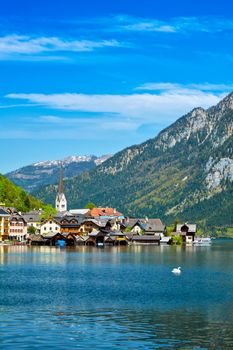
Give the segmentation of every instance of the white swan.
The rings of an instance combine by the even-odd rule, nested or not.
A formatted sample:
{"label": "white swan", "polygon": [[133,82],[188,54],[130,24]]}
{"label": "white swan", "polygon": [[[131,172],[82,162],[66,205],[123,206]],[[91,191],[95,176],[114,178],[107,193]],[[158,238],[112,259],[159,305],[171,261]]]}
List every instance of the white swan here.
{"label": "white swan", "polygon": [[172,273],[179,275],[177,274],[181,274],[181,267],[177,267],[179,268],[174,268],[172,271]]}

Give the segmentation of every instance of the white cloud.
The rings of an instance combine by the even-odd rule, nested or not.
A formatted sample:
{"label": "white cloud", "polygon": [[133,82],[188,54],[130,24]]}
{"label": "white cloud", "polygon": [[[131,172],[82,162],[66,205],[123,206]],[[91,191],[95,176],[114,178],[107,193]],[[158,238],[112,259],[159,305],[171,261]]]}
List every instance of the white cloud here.
{"label": "white cloud", "polygon": [[212,84],[206,83],[196,84],[183,84],[177,83],[163,82],[161,83],[146,83],[136,89],[155,91],[150,93],[136,93],[125,95],[91,95],[74,93],[52,94],[39,94],[13,93],[6,96],[8,98],[16,101],[15,106],[22,101],[31,108],[34,106],[40,106],[41,110],[44,108],[52,110],[51,114],[42,115],[38,117],[28,117],[21,120],[20,127],[16,130],[8,128],[0,132],[2,138],[18,138],[27,139],[31,138],[40,139],[74,139],[78,138],[83,140],[92,139],[102,139],[104,134],[107,138],[117,132],[119,137],[126,135],[133,137],[137,137],[141,131],[149,126],[153,136],[153,130],[155,135],[158,131],[167,126],[192,109],[199,106],[207,108],[218,103],[233,86],[224,84]]}
{"label": "white cloud", "polygon": [[227,92],[232,91],[233,89],[233,84],[222,84],[202,83],[182,84],[166,82],[161,82],[157,83],[149,82],[151,83],[146,83],[136,88],[135,90],[147,91],[168,91],[177,93],[177,92],[185,94],[192,94],[196,92],[210,91]]}
{"label": "white cloud", "polygon": [[86,118],[78,116],[73,118],[61,117],[49,115],[50,116],[41,116],[37,121],[55,126],[55,127],[59,125],[65,127],[79,127],[87,129],[94,128],[98,127],[98,130],[136,130],[140,124],[130,119],[122,118],[117,119],[112,117],[107,118],[107,117]]}
{"label": "white cloud", "polygon": [[76,52],[93,51],[94,49],[108,47],[118,47],[122,45],[116,40],[103,40],[99,41],[83,40],[71,40],[55,37],[37,37],[22,35],[14,35],[8,35],[0,38],[0,55],[5,55],[10,56],[11,54],[28,55],[57,52]]}
{"label": "white cloud", "polygon": [[[12,99],[26,100],[30,103],[35,103],[50,109],[95,113],[110,114],[112,120],[105,119],[112,123],[114,119],[121,123],[125,120],[135,123],[139,126],[143,123],[169,123],[174,121],[179,117],[188,112],[192,109],[199,106],[206,108],[219,102],[219,100],[225,96],[226,92],[220,89],[222,91],[205,91],[208,88],[206,84],[202,85],[204,91],[196,88],[184,86],[180,84],[164,83],[156,83],[154,86],[150,85],[150,89],[161,90],[156,93],[138,93],[126,95],[90,95],[74,93],[54,94],[23,94],[13,93],[5,96]],[[149,89],[148,84],[144,84],[144,89]],[[215,90],[217,85],[215,83],[213,86]],[[56,118],[53,122],[59,122]],[[83,119],[88,121],[88,117]]]}
{"label": "white cloud", "polygon": [[214,33],[221,32],[227,30],[233,30],[233,20],[229,19],[212,16],[192,17],[178,17],[170,18],[166,20],[160,20],[153,18],[143,18],[127,16],[116,16],[115,21],[119,23],[119,29],[128,31],[149,32],[181,33],[194,32],[206,32]]}
{"label": "white cloud", "polygon": [[145,31],[158,32],[162,32],[171,33],[176,32],[176,28],[173,26],[166,24],[151,22],[140,22],[123,26],[121,27],[127,30],[138,31]]}

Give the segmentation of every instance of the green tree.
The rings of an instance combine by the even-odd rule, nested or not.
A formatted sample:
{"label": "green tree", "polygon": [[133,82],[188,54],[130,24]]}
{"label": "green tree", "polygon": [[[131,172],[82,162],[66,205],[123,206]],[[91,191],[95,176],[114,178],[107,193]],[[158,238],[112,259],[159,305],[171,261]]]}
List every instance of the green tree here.
{"label": "green tree", "polygon": [[46,205],[43,209],[43,211],[41,215],[41,220],[46,220],[57,215],[57,210],[55,208],[50,205]]}
{"label": "green tree", "polygon": [[36,232],[36,228],[34,226],[30,226],[27,228],[27,232],[30,234],[35,234]]}
{"label": "green tree", "polygon": [[181,245],[183,242],[182,236],[180,235],[174,235],[172,238],[172,244],[179,245]]}
{"label": "green tree", "polygon": [[85,209],[91,209],[96,208],[96,205],[94,203],[90,202],[89,202],[85,205]]}

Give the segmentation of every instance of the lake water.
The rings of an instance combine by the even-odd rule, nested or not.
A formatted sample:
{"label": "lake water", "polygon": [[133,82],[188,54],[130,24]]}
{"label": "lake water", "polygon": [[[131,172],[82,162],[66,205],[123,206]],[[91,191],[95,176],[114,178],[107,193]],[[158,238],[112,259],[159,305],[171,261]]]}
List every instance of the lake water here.
{"label": "lake water", "polygon": [[[22,246],[0,247],[0,349],[233,349],[233,241],[216,240],[210,247],[190,247],[152,246],[116,247],[102,249],[82,247],[71,250],[46,247],[26,247]],[[182,266],[182,274],[176,277],[171,273],[172,267]]]}

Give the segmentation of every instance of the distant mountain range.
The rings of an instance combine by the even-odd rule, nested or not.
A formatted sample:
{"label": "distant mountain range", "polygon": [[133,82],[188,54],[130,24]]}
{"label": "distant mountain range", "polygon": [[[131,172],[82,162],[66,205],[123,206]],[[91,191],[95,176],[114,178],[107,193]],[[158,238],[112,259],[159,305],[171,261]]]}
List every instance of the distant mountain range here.
{"label": "distant mountain range", "polygon": [[[49,160],[35,163],[5,174],[6,177],[12,181],[17,185],[23,188],[29,192],[36,191],[39,187],[51,184],[56,184],[58,183],[60,167],[59,160]],[[104,155],[99,157],[92,155],[88,155],[84,156],[71,156],[66,158],[62,160],[63,164],[63,169],[64,177],[68,179],[78,175],[84,172],[92,169],[101,164],[106,160],[112,156],[110,155]]]}
{"label": "distant mountain range", "polygon": [[[167,222],[173,221],[176,217],[189,222],[198,222],[209,225],[222,226],[233,226],[233,113],[233,94],[230,94],[215,106],[208,109],[196,108],[164,130],[156,137],[141,144],[126,148],[95,168],[74,178],[68,179],[65,183],[66,192],[69,208],[79,208],[84,206],[87,202],[91,201],[100,206],[108,206],[115,207],[126,215],[142,217],[144,216],[159,217]],[[46,202],[53,204],[56,190],[54,186],[47,186],[33,193]]]}

